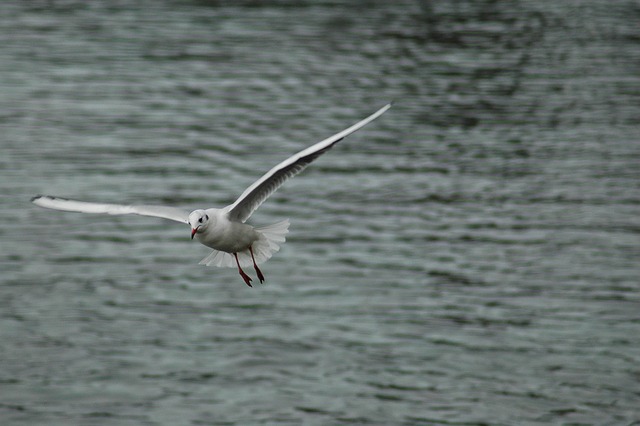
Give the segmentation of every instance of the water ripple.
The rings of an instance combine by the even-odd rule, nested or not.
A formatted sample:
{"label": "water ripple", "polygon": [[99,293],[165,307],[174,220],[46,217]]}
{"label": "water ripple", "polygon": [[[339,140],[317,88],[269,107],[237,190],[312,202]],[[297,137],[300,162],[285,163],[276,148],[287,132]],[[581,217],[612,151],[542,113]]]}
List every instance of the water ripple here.
{"label": "water ripple", "polygon": [[[480,1],[343,4],[339,2],[181,2],[72,2],[6,2],[3,6],[0,99],[2,191],[0,273],[2,424],[403,424],[630,424],[638,420],[638,270],[640,211],[637,130],[638,104],[638,7],[626,1],[605,4],[519,1],[502,4]],[[286,246],[263,267],[268,283],[249,290],[235,272],[196,265],[208,250],[190,241],[187,228],[139,217],[108,217],[47,212],[27,202],[37,192],[105,202],[163,203],[190,208],[227,205],[273,164],[360,119],[392,99],[396,101],[390,112],[343,142],[275,194],[250,220],[263,225],[287,218],[293,222]]]}

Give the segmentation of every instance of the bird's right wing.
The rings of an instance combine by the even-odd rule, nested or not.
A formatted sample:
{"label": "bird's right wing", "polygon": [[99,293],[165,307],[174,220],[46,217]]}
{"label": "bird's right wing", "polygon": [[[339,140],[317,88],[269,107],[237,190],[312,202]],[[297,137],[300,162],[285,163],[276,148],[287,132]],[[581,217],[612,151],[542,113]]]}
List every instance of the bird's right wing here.
{"label": "bird's right wing", "polygon": [[243,192],[233,204],[226,207],[230,219],[242,222],[246,221],[257,208],[287,180],[302,171],[312,162],[344,138],[363,127],[380,116],[390,108],[392,104],[387,104],[368,117],[342,131],[295,154],[274,167]]}
{"label": "bird's right wing", "polygon": [[158,217],[184,223],[188,223],[189,212],[178,208],[165,206],[143,205],[130,205],[108,204],[87,202],[72,200],[64,198],[45,195],[38,195],[30,200],[35,204],[42,207],[56,210],[85,213],[119,215],[134,214],[144,216]]}

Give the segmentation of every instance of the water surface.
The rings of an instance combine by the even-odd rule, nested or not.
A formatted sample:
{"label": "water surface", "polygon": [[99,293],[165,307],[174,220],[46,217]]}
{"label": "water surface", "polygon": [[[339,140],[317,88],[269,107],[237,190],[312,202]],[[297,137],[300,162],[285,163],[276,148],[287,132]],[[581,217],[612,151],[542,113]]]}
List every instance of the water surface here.
{"label": "water surface", "polygon": [[[638,5],[630,1],[534,1],[265,2],[166,1],[70,2],[3,2],[0,22],[1,217],[0,290],[0,422],[4,425],[352,424],[383,425],[632,424],[640,420],[640,285],[640,198]],[[193,208],[226,205],[273,164],[369,115],[390,100],[397,101],[387,114],[346,140],[274,195],[251,219],[256,225],[291,218],[291,232],[284,248],[263,267],[268,283],[249,290],[234,270],[197,266],[208,250],[190,241],[187,227],[142,217],[108,217],[44,211],[28,203],[37,192],[95,201],[157,203]]]}

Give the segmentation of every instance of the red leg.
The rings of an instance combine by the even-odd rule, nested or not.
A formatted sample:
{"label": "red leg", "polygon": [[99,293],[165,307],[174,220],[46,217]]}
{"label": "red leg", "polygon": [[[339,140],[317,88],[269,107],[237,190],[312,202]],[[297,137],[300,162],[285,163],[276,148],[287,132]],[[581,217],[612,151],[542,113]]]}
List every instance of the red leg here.
{"label": "red leg", "polygon": [[249,249],[252,259],[254,268],[256,272],[261,284],[265,281],[265,278],[263,274],[257,265],[254,256],[253,251],[251,246],[250,245]]}
{"label": "red leg", "polygon": [[244,272],[240,266],[238,258],[237,253],[233,253],[235,257],[239,273],[245,282],[249,287],[252,287],[251,283],[252,279]]}

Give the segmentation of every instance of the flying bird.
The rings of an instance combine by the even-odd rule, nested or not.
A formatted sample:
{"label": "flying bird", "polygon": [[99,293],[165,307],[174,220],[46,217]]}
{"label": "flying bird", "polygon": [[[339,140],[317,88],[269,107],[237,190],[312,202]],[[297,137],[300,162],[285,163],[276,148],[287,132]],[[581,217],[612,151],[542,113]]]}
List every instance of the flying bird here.
{"label": "flying bird", "polygon": [[251,287],[252,278],[242,269],[252,265],[261,284],[266,280],[258,265],[270,259],[284,241],[290,224],[288,219],[267,226],[255,227],[245,223],[260,205],[287,180],[301,172],[312,162],[346,137],[379,117],[390,108],[392,104],[387,104],[376,112],[350,127],[291,156],[274,167],[244,191],[234,203],[221,209],[216,208],[198,209],[191,212],[170,206],[108,204],[79,201],[47,195],[38,195],[30,200],[35,204],[42,207],[57,210],[98,214],[122,215],[131,214],[163,218],[189,225],[191,238],[212,249],[212,252],[198,263],[202,265],[224,267],[237,267],[238,272],[246,284]]}

